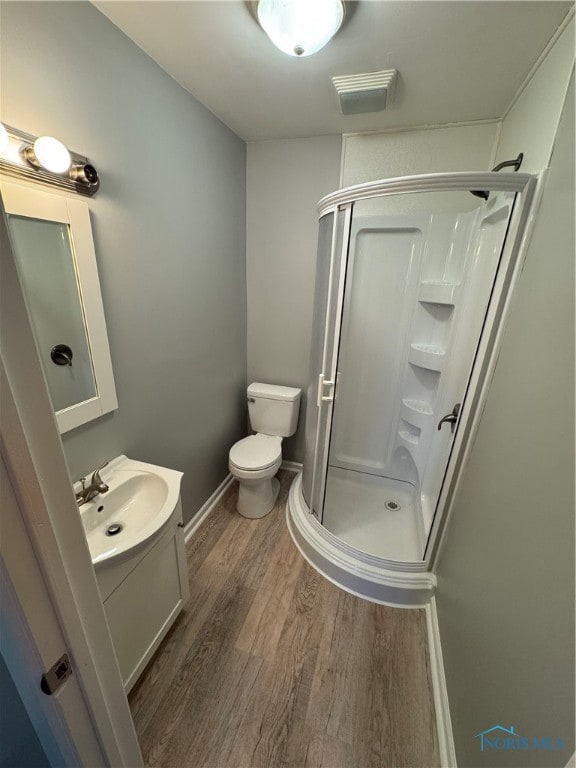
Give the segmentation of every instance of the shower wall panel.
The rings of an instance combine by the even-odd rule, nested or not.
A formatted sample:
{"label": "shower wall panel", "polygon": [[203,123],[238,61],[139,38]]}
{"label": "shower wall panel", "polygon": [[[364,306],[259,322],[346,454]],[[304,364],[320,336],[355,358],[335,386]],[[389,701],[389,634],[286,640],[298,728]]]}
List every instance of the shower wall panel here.
{"label": "shower wall panel", "polygon": [[391,457],[398,415],[398,391],[407,354],[407,334],[417,291],[423,239],[422,228],[414,218],[409,223],[388,217],[356,217],[352,227],[339,360],[335,410],[329,463],[334,466],[380,475],[384,474]]}
{"label": "shower wall panel", "polygon": [[423,215],[417,210],[410,215],[373,215],[374,205],[383,201],[369,201],[370,208],[356,206],[351,232],[329,462],[330,466],[411,482],[429,499],[425,522],[429,524],[451,444],[451,429],[437,430],[438,420],[462,400],[506,229],[511,201],[506,195],[493,195],[488,204],[475,203],[475,210],[466,210],[470,201],[460,195],[451,202],[461,210],[447,213],[448,195],[432,214]]}

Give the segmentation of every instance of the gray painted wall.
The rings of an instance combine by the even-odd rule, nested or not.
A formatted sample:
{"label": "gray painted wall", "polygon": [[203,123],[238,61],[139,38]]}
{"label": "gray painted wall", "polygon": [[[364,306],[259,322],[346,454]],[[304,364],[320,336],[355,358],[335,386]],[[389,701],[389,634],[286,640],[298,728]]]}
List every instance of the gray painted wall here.
{"label": "gray painted wall", "polygon": [[2,3],[2,120],[31,133],[56,135],[71,149],[88,155],[101,173],[102,187],[90,204],[100,276],[120,410],[65,435],[63,440],[72,478],[76,478],[119,453],[184,471],[183,500],[185,518],[192,516],[227,474],[228,447],[245,434],[246,338],[245,215],[246,145],[87,2]]}
{"label": "gray painted wall", "polygon": [[[308,384],[318,225],[316,205],[320,198],[339,188],[341,139],[339,135],[306,139],[248,143],[247,184],[247,287],[248,309],[248,380],[300,387],[304,392]],[[304,431],[306,404],[303,394],[297,434],[283,443],[283,455],[285,459],[302,462],[304,457]]]}
{"label": "gray painted wall", "polygon": [[[513,306],[485,411],[474,445],[438,569],[437,605],[459,768],[474,766],[565,766],[574,749],[574,210],[574,87],[571,83],[552,157],[551,170]],[[480,752],[476,734],[496,724],[511,726],[523,737],[562,737],[567,748],[561,751]]]}

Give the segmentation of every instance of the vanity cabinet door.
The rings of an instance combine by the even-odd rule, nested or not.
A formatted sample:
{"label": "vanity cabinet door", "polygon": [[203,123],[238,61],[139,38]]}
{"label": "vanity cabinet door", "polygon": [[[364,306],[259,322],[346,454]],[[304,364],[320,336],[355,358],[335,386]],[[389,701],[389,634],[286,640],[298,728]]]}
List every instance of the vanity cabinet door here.
{"label": "vanity cabinet door", "polygon": [[104,605],[124,685],[128,693],[185,603],[188,593],[187,581],[182,585],[180,561],[178,549],[182,547],[182,531],[177,527],[175,533],[166,539],[161,539],[105,601]]}

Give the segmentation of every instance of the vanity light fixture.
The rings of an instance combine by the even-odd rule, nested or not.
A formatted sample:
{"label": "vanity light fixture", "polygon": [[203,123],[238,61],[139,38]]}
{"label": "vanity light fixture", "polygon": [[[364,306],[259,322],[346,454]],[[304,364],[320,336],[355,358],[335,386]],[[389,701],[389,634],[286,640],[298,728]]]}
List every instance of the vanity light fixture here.
{"label": "vanity light fixture", "polygon": [[35,140],[33,146],[27,146],[22,151],[23,157],[32,165],[36,167],[41,167],[53,173],[63,173],[69,170],[71,163],[71,157],[67,148],[58,140],[49,136],[41,136]]}
{"label": "vanity light fixture", "polygon": [[297,57],[306,57],[319,51],[329,42],[339,29],[344,19],[345,11],[343,0],[259,0],[256,11],[259,23],[273,43],[286,54]]}
{"label": "vanity light fixture", "polygon": [[0,124],[0,172],[13,177],[57,187],[88,196],[93,196],[100,186],[100,181],[96,169],[85,156],[69,150],[62,142],[51,136],[43,136],[37,137],[10,126]]}
{"label": "vanity light fixture", "polygon": [[98,183],[98,175],[96,169],[89,162],[84,164],[78,164],[74,165],[70,168],[69,175],[72,180],[81,182],[92,185]]}

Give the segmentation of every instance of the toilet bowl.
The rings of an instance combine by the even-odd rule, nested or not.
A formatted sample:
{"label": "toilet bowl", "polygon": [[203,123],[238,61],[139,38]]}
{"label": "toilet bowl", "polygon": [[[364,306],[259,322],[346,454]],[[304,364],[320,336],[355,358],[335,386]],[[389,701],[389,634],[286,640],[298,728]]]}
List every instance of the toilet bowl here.
{"label": "toilet bowl", "polygon": [[229,467],[231,474],[239,480],[239,491],[237,509],[244,517],[253,518],[263,517],[274,507],[279,490],[279,481],[274,477],[281,466],[282,458],[281,450],[282,438],[278,436],[270,436],[262,434],[256,434],[243,439],[235,444],[230,451],[229,458]]}
{"label": "toilet bowl", "polygon": [[239,482],[237,509],[240,514],[248,518],[260,518],[269,513],[274,506],[279,492],[279,483],[275,476],[282,463],[282,442],[284,437],[294,434],[297,424],[301,389],[273,385],[254,383],[248,387],[248,405],[251,424],[256,433],[239,441],[232,446],[229,453],[229,471]]}

